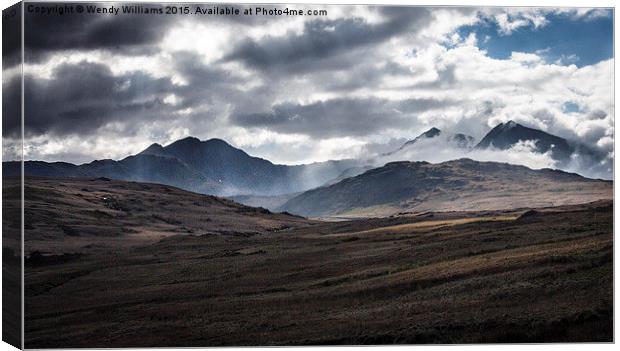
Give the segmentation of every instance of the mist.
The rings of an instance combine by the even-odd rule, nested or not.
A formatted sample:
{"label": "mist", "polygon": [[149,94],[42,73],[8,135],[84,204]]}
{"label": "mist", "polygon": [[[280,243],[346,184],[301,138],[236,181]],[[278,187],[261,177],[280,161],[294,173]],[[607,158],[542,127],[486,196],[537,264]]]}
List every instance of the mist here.
{"label": "mist", "polygon": [[529,168],[537,170],[545,168],[555,169],[578,174],[590,178],[613,179],[613,158],[605,158],[595,154],[578,151],[571,155],[570,161],[564,162],[553,159],[551,151],[543,153],[537,152],[535,141],[530,140],[522,141],[505,150],[494,148],[483,149],[459,147],[447,137],[442,134],[434,138],[421,139],[412,145],[407,145],[393,153],[376,155],[368,158],[362,163],[378,167],[390,162],[401,161],[424,161],[432,163],[439,163],[464,158],[485,162],[499,162],[525,166]]}

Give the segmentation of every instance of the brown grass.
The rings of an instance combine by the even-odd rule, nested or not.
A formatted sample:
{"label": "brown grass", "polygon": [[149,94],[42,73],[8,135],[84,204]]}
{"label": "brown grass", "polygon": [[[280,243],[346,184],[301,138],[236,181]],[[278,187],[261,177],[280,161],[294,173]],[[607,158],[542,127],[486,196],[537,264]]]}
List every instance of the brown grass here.
{"label": "brown grass", "polygon": [[[542,209],[519,218],[525,210],[476,213],[436,213],[345,222],[312,222],[296,219],[286,224],[283,217],[256,216],[256,235],[238,235],[233,232],[175,232],[175,226],[123,217],[141,223],[131,227],[138,232],[112,236],[89,235],[49,237],[58,251],[44,259],[28,259],[26,265],[26,348],[259,345],[528,342],[612,341],[613,295],[613,209],[610,201],[584,205]],[[26,251],[41,247],[44,237],[26,242]],[[230,227],[250,221],[229,215]],[[184,216],[175,216],[186,228],[198,228],[198,224],[188,223]],[[36,208],[30,213],[42,216],[52,208]],[[83,244],[90,239],[97,247],[73,245],[74,240]],[[163,209],[159,216],[175,215]],[[74,222],[78,229],[85,223]]]}

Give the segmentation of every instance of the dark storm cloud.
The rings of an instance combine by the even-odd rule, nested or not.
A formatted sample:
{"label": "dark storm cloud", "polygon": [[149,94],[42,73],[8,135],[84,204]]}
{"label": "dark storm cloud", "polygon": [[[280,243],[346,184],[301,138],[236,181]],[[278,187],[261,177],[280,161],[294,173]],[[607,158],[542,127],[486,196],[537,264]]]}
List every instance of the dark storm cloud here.
{"label": "dark storm cloud", "polygon": [[20,4],[16,4],[2,11],[3,18],[2,23],[2,67],[5,69],[19,64],[21,60],[21,34],[20,36],[21,28],[21,13]]}
{"label": "dark storm cloud", "polygon": [[[175,90],[169,79],[156,79],[144,73],[136,72],[115,77],[107,66],[98,64],[82,62],[78,64],[64,64],[55,69],[52,79],[35,79],[27,74],[25,78],[25,132],[29,135],[38,135],[46,133],[61,135],[90,132],[112,121],[127,122],[133,120],[141,120],[148,121],[171,112],[169,105],[163,104],[163,98],[170,92]],[[16,126],[12,126],[7,133],[15,132]],[[17,79],[10,84],[20,84]]]}
{"label": "dark storm cloud", "polygon": [[[211,123],[225,111],[228,105],[233,104],[240,110],[244,111],[257,105],[253,99],[265,94],[259,89],[252,91],[251,96],[239,89],[246,82],[230,72],[216,66],[202,64],[199,55],[187,52],[177,52],[172,64],[177,72],[186,82],[182,85],[173,84],[171,78],[155,78],[141,70],[115,76],[106,64],[89,63],[85,61],[75,64],[63,64],[55,68],[49,79],[25,75],[25,86],[26,105],[25,114],[25,132],[29,135],[42,135],[48,133],[56,135],[90,135],[111,122],[119,122],[123,124],[123,134],[128,135],[135,133],[141,125],[157,120],[166,120],[170,122],[181,119],[192,122],[192,128],[212,127]],[[5,84],[5,92],[11,101],[19,101],[20,81],[18,77]],[[5,135],[18,135],[20,124],[18,118],[14,124],[6,118],[4,130]],[[19,104],[3,104],[3,112],[5,116],[19,114]],[[163,99],[172,94],[177,98],[175,104],[165,103]],[[179,116],[174,113],[189,108],[198,110]]]}
{"label": "dark storm cloud", "polygon": [[16,138],[21,137],[21,76],[16,76],[8,82],[3,82],[2,91],[3,96],[2,103],[2,133],[3,137],[11,137]]}
{"label": "dark storm cloud", "polygon": [[340,98],[306,105],[287,103],[275,105],[269,113],[235,113],[231,118],[232,122],[243,127],[257,127],[266,128],[283,133],[296,133],[308,135],[317,138],[325,138],[347,136],[363,136],[376,134],[385,130],[411,127],[417,122],[414,114],[443,106],[450,103],[432,99],[412,99],[400,101],[393,101],[375,98],[359,99]]}
{"label": "dark storm cloud", "polygon": [[187,81],[187,85],[176,88],[179,95],[183,97],[181,107],[191,107],[200,104],[222,101],[222,97],[227,97],[231,98],[237,95],[240,91],[237,87],[242,85],[245,81],[235,76],[230,72],[222,69],[214,65],[206,65],[202,63],[202,59],[200,55],[188,52],[175,52],[174,66],[181,76]]}
{"label": "dark storm cloud", "polygon": [[[4,75],[2,85],[2,135],[6,138],[17,138],[21,137],[21,76],[13,74],[13,78],[7,78],[11,75]],[[2,25],[2,67],[3,71],[17,65],[21,62],[21,11],[20,4],[16,4],[2,11],[3,18]]]}
{"label": "dark storm cloud", "polygon": [[[48,54],[58,51],[69,50],[87,50],[102,49],[131,55],[151,53],[158,49],[154,44],[158,43],[163,37],[168,26],[173,23],[172,16],[163,16],[127,14],[111,15],[95,15],[83,14],[44,15],[28,12],[28,6],[43,6],[52,7],[56,4],[26,4],[25,19],[25,61],[40,61],[45,59]],[[103,7],[112,5],[99,4]]]}
{"label": "dark storm cloud", "polygon": [[[336,60],[340,54],[351,54],[353,50],[363,48],[383,41],[406,30],[414,31],[430,20],[428,9],[418,8],[398,8],[384,7],[379,11],[388,18],[384,22],[377,24],[370,24],[362,18],[344,18],[333,20],[327,20],[319,19],[305,22],[303,34],[292,34],[282,37],[269,37],[259,40],[247,39],[237,46],[224,60],[239,60],[252,67],[266,70],[281,68],[289,71],[293,70],[306,71],[318,68],[325,70],[336,68],[350,67],[353,63],[352,56],[342,60]],[[327,58],[332,61],[326,63]]]}

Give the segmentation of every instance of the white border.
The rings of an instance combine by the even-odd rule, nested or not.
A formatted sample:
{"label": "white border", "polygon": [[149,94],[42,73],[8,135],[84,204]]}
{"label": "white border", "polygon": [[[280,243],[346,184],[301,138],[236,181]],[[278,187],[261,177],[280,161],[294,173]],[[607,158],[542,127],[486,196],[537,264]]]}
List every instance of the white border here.
{"label": "white border", "polygon": [[[400,0],[309,0],[268,1],[252,0],[238,1],[212,0],[208,1],[176,0],[169,0],[160,2],[173,3],[235,3],[248,4],[252,3],[307,4],[357,4],[438,6],[517,7],[603,7],[614,8],[614,57],[618,41],[617,30],[615,23],[615,2],[611,0],[572,0],[566,1],[550,0],[526,1],[506,0],[495,1],[489,0],[425,0],[421,1],[417,0],[406,1]],[[380,346],[381,350],[401,350],[405,348],[420,350],[442,350],[451,348],[484,349],[489,350],[498,348],[511,351],[530,350],[577,350],[606,349],[611,350],[617,347],[613,344],[537,344],[533,345],[523,344],[502,345],[490,344],[482,345],[460,345],[446,346],[418,345]],[[327,347],[303,347],[309,350],[330,350],[349,351],[364,348],[366,346],[348,347],[341,347],[329,346]],[[618,311],[615,305],[618,294],[618,281],[615,277],[619,263],[614,259],[614,313]],[[1,341],[0,351],[16,350],[11,346]],[[614,207],[614,239],[615,235],[616,221],[620,212],[619,207]],[[208,348],[208,350],[242,350],[247,348],[228,347],[230,348]],[[615,74],[616,62],[614,62],[614,102],[617,96],[615,85],[617,78]],[[2,10],[12,5],[17,1],[3,1]],[[619,323],[614,323],[614,334],[616,338],[619,334]],[[119,0],[118,2],[158,2],[156,1],[143,0],[123,1]],[[157,348],[157,350],[183,350],[188,348]],[[65,0],[56,2],[91,2],[82,0]],[[614,175],[618,173],[618,163],[614,162]],[[618,245],[618,241],[614,240],[614,258]],[[44,0],[31,0],[27,2],[51,2]],[[297,348],[287,347],[282,347],[278,349],[292,350]],[[618,154],[618,145],[615,144],[614,154]],[[23,83],[22,85],[22,112],[23,108]],[[0,26],[0,38],[3,31]],[[0,168],[0,179],[3,174]],[[22,119],[22,134],[23,132],[23,117]],[[614,183],[614,198],[616,192]],[[22,31],[23,29],[23,15],[22,17]],[[23,41],[22,43],[22,56],[23,54]],[[140,349],[126,349],[130,350],[142,350]],[[2,303],[0,298],[0,309]]]}

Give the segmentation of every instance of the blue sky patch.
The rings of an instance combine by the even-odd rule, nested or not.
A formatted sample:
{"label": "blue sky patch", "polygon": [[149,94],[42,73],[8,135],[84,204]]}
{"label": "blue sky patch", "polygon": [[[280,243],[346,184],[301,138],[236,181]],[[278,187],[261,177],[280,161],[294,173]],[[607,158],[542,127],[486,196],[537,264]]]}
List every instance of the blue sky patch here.
{"label": "blue sky patch", "polygon": [[563,112],[566,113],[581,112],[580,106],[571,101],[570,101],[563,103],[562,108]]}
{"label": "blue sky patch", "polygon": [[549,22],[543,27],[524,26],[515,30],[510,34],[500,34],[497,23],[491,20],[487,20],[472,26],[466,26],[459,28],[458,33],[463,38],[474,32],[478,39],[478,47],[487,51],[490,57],[498,59],[508,59],[513,51],[531,53],[536,53],[550,63],[556,62],[565,65],[574,64],[579,67],[590,65],[613,57],[613,11],[609,10],[609,16],[587,19],[575,19],[565,14],[549,14],[545,16]]}

